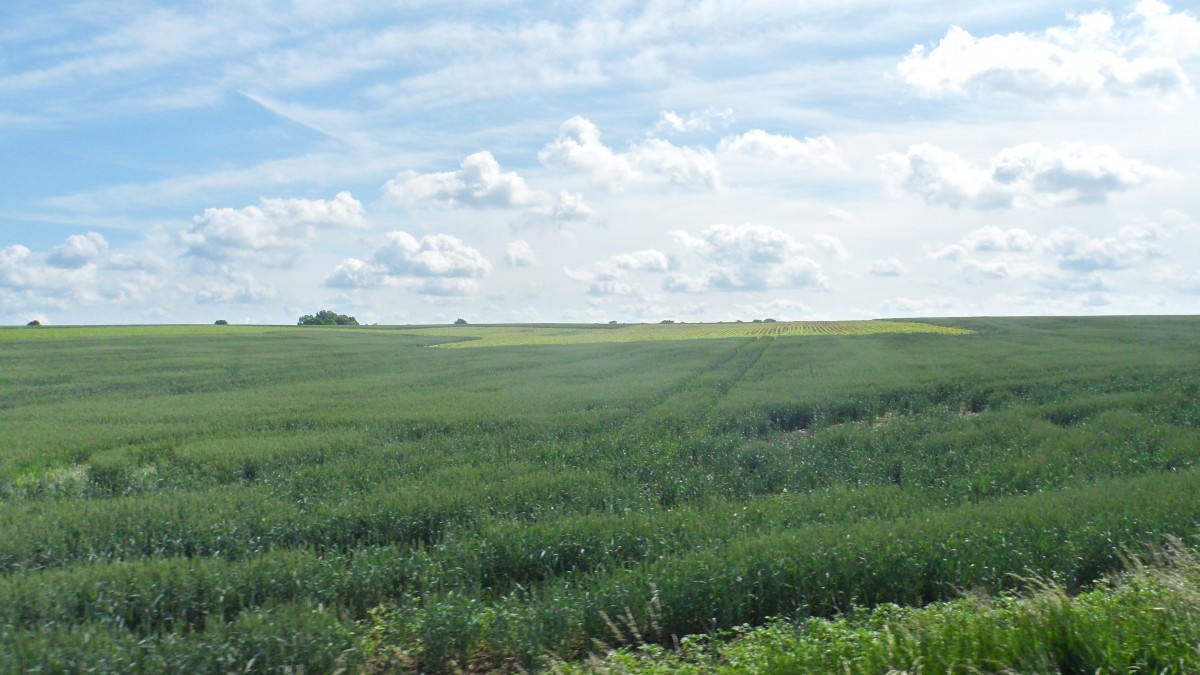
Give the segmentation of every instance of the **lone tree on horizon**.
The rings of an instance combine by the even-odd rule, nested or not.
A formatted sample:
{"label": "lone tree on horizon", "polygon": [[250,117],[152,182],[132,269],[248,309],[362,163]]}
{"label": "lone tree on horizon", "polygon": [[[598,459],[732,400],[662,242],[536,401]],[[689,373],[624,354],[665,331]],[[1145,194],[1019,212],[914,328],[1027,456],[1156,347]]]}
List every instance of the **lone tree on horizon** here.
{"label": "lone tree on horizon", "polygon": [[321,310],[315,315],[304,315],[299,318],[298,325],[360,325],[354,317],[342,314],[338,314],[329,310]]}

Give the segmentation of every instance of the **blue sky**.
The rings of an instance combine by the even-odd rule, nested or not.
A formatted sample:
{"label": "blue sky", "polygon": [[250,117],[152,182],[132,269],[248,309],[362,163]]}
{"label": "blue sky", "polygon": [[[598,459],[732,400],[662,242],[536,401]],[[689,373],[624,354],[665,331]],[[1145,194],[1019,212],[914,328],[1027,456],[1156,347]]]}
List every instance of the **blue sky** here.
{"label": "blue sky", "polygon": [[0,16],[0,323],[292,322],[324,307],[378,323],[716,320],[1043,314],[1195,313],[1200,305],[1200,100],[1200,11],[1193,3],[1133,2],[890,3],[873,0],[794,2],[317,2],[8,2]]}

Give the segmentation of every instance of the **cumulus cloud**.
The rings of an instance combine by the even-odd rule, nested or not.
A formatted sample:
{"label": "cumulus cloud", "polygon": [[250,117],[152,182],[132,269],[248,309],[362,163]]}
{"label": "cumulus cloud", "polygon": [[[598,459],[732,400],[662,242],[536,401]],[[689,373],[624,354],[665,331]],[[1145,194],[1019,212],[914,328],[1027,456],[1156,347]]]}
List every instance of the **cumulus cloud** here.
{"label": "cumulus cloud", "polygon": [[170,266],[164,258],[156,253],[148,251],[119,251],[111,254],[105,262],[104,267],[111,270],[134,271],[150,273],[161,273],[167,271]]}
{"label": "cumulus cloud", "polygon": [[15,244],[0,249],[0,306],[15,308],[32,304],[61,307],[71,302],[88,302],[97,300],[96,285],[96,266],[84,264],[74,268],[50,266],[47,261],[48,256],[36,254],[24,245]]}
{"label": "cumulus cloud", "polygon": [[894,257],[877,260],[872,262],[869,270],[872,275],[893,277],[905,275],[906,270],[900,260]]}
{"label": "cumulus cloud", "polygon": [[809,248],[798,242],[790,235],[773,227],[749,224],[737,225],[718,224],[705,229],[698,238],[682,230],[671,233],[685,250],[709,264],[701,275],[673,274],[665,279],[663,286],[667,291],[697,293],[709,290],[738,291],[751,291],[779,288],[824,287],[826,282],[822,267],[807,255]]}
{"label": "cumulus cloud", "polygon": [[22,245],[17,244],[8,246],[0,250],[0,285],[9,288],[22,289],[33,285],[31,268],[28,264],[31,253],[30,249]]}
{"label": "cumulus cloud", "polygon": [[983,209],[1076,204],[1105,202],[1110,194],[1136,187],[1169,174],[1163,170],[1126,157],[1111,147],[1070,142],[1054,149],[1035,142],[1003,149],[991,160],[988,169],[975,167],[953,153],[928,143],[911,146],[906,153],[887,153],[879,156],[886,187],[893,196],[913,195],[931,204],[943,204],[956,208],[967,206]]}
{"label": "cumulus cloud", "polygon": [[813,239],[817,247],[836,260],[843,263],[852,257],[841,240],[837,237],[831,235],[819,234],[814,234]]}
{"label": "cumulus cloud", "polygon": [[1143,222],[1122,228],[1114,237],[1093,237],[1072,228],[1060,229],[1040,237],[1018,228],[1006,230],[987,226],[968,234],[959,242],[932,251],[928,256],[931,260],[955,263],[960,276],[969,283],[991,280],[1011,279],[1032,282],[1045,291],[1053,293],[1094,293],[1111,290],[1109,282],[1098,272],[1128,270],[1168,257],[1165,241],[1168,231],[1152,223]]}
{"label": "cumulus cloud", "polygon": [[709,150],[678,146],[662,139],[652,138],[631,145],[628,150],[619,152],[605,145],[595,124],[578,115],[563,123],[556,139],[544,147],[539,154],[539,160],[547,166],[560,167],[586,175],[593,185],[612,190],[619,190],[634,182],[643,181],[657,181],[690,191],[713,191],[722,187],[716,157]]}
{"label": "cumulus cloud", "polygon": [[372,257],[374,261],[385,266],[390,274],[398,276],[476,278],[486,275],[491,270],[491,264],[475,249],[465,244],[456,237],[448,234],[436,234],[423,237],[419,240],[403,231],[394,231],[387,234],[385,244],[375,250]]}
{"label": "cumulus cloud", "polygon": [[99,233],[89,232],[85,235],[70,235],[63,244],[56,247],[46,259],[47,263],[54,267],[66,269],[77,269],[99,260],[108,251],[108,243]]}
{"label": "cumulus cloud", "polygon": [[623,253],[614,256],[601,265],[615,270],[665,272],[670,269],[670,259],[663,253],[653,249],[647,249],[628,253]]}
{"label": "cumulus cloud", "polygon": [[730,126],[734,120],[733,110],[729,108],[719,109],[711,107],[702,111],[690,111],[686,116],[682,116],[673,111],[663,111],[654,129],[657,134],[686,133],[701,131],[711,131],[715,128],[722,128]]}
{"label": "cumulus cloud", "polygon": [[929,253],[930,259],[937,261],[947,260],[954,261],[964,259],[971,252],[1027,252],[1035,250],[1039,238],[1024,229],[1014,228],[1006,230],[992,226],[988,226],[968,233],[959,243],[946,246]]}
{"label": "cumulus cloud", "polygon": [[[1045,276],[1045,265],[1034,261],[1032,256],[1039,251],[1041,243],[1038,237],[1022,229],[1016,228],[1005,230],[991,225],[968,233],[960,242],[942,247],[929,253],[929,259],[941,262],[954,262],[959,273],[964,281],[971,283],[1003,279],[1035,279]],[[983,257],[975,256],[983,253]]]}
{"label": "cumulus cloud", "polygon": [[509,267],[529,267],[537,264],[537,259],[530,245],[525,240],[517,240],[507,244],[505,254],[505,260]]}
{"label": "cumulus cloud", "polygon": [[1005,251],[1029,251],[1033,249],[1037,240],[1036,236],[1023,229],[1017,228],[1005,230],[992,226],[988,226],[974,231],[966,236],[963,241],[963,245],[971,250],[992,252]]}
{"label": "cumulus cloud", "polygon": [[491,263],[475,249],[450,234],[434,234],[417,239],[404,231],[391,231],[365,260],[350,258],[342,262],[325,281],[325,286],[348,289],[400,285],[414,285],[420,293],[435,295],[465,295],[477,290],[478,285],[475,280],[486,276],[492,269]]}
{"label": "cumulus cloud", "polygon": [[564,272],[568,277],[587,284],[587,294],[594,296],[635,295],[645,295],[641,285],[629,279],[630,273],[638,272],[665,273],[671,269],[672,263],[667,255],[655,249],[646,249],[627,253],[621,253],[594,263],[587,268],[580,270],[565,268]]}
{"label": "cumulus cloud", "polygon": [[261,199],[259,205],[239,209],[225,208],[211,208],[194,218],[191,226],[179,236],[187,248],[186,255],[221,262],[250,258],[268,265],[282,266],[294,263],[315,236],[318,229],[348,229],[365,227],[368,223],[362,205],[348,192],[340,192],[331,200],[281,199]]}
{"label": "cumulus cloud", "polygon": [[987,261],[971,258],[964,258],[958,268],[966,280],[973,282],[984,280],[994,280],[1011,278],[1019,274],[1009,262],[1002,260],[993,260]]}
{"label": "cumulus cloud", "polygon": [[231,303],[246,304],[258,302],[274,298],[277,293],[273,287],[259,283],[252,275],[226,269],[226,278],[218,280],[211,280],[203,284],[195,294],[196,301],[202,304],[226,304]]}
{"label": "cumulus cloud", "polygon": [[495,209],[512,210],[518,213],[517,223],[528,223],[538,220],[561,224],[592,219],[595,214],[580,195],[563,191],[556,195],[530,187],[522,176],[512,171],[502,171],[498,162],[490,152],[482,151],[465,157],[457,171],[420,174],[408,170],[384,186],[385,195],[409,204],[432,202],[478,209]]}
{"label": "cumulus cloud", "polygon": [[822,136],[800,140],[792,136],[769,133],[760,129],[753,129],[742,134],[722,139],[718,145],[718,151],[725,155],[734,155],[738,154],[779,160],[811,167],[823,166],[844,168],[845,165],[835,144],[828,136]]}
{"label": "cumulus cloud", "polygon": [[1073,229],[1060,230],[1049,236],[1046,245],[1047,250],[1055,255],[1059,266],[1068,270],[1086,272],[1101,270],[1120,270],[1139,266],[1153,259],[1165,256],[1166,252],[1161,243],[1163,233],[1158,227],[1150,225],[1132,225],[1121,229],[1117,237],[1093,238]]}
{"label": "cumulus cloud", "polygon": [[348,258],[338,265],[334,270],[325,280],[324,285],[329,287],[346,289],[367,288],[372,288],[380,286],[387,280],[385,267],[355,258]]}
{"label": "cumulus cloud", "polygon": [[977,38],[964,29],[954,25],[932,50],[918,44],[896,67],[905,81],[923,94],[934,96],[966,95],[986,91],[1000,92],[1038,99],[1108,95],[1122,96],[1137,95],[1192,94],[1193,87],[1180,62],[1200,54],[1200,21],[1187,12],[1173,13],[1168,5],[1158,0],[1142,0],[1129,15],[1117,19],[1105,10],[1076,16],[1074,25],[1051,28],[1041,33],[1015,33]]}

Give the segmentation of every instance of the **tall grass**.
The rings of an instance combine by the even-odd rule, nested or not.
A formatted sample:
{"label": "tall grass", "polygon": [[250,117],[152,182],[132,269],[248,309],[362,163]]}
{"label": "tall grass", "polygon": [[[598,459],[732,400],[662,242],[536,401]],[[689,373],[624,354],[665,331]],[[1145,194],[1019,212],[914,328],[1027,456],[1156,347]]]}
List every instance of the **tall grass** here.
{"label": "tall grass", "polygon": [[926,672],[973,674],[981,672],[1094,673],[1143,672],[1184,674],[1200,670],[1200,574],[1196,550],[1173,543],[1164,552],[1148,554],[1149,565],[1133,558],[1127,569],[1106,578],[1093,589],[1075,595],[1053,580],[1037,578],[1023,580],[1021,589],[998,595],[973,593],[959,599],[912,609],[888,603],[871,609],[857,609],[832,619],[776,620],[758,629],[742,626],[709,639],[685,639],[681,648],[671,652],[650,646],[618,651],[582,664],[557,663],[558,672],[707,674],[712,673],[853,673]]}

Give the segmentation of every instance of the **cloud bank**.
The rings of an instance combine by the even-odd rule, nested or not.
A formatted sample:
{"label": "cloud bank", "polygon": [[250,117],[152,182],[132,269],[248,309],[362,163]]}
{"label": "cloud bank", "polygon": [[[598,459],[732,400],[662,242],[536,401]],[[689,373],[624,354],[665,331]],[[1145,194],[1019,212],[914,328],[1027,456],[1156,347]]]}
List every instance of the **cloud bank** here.
{"label": "cloud bank", "polygon": [[1157,0],[1141,0],[1130,14],[1118,19],[1105,10],[1079,15],[1074,25],[1052,28],[1040,33],[1014,33],[977,38],[964,29],[954,25],[932,50],[918,44],[896,67],[906,83],[926,96],[962,96],[993,92],[1009,94],[1037,100],[1092,97],[1100,95],[1123,96],[1193,95],[1194,88],[1181,62],[1200,54],[1200,20],[1184,12],[1173,13],[1166,4]]}
{"label": "cloud bank", "polygon": [[1004,149],[993,157],[986,168],[972,165],[956,154],[931,144],[912,145],[905,153],[890,152],[878,156],[887,190],[894,196],[915,196],[930,204],[941,204],[956,208],[1002,209],[1028,206],[1049,207],[1089,203],[1104,203],[1111,194],[1131,189],[1170,175],[1167,171],[1124,156],[1113,147],[1074,142],[1050,148],[1039,143],[1028,143]]}

